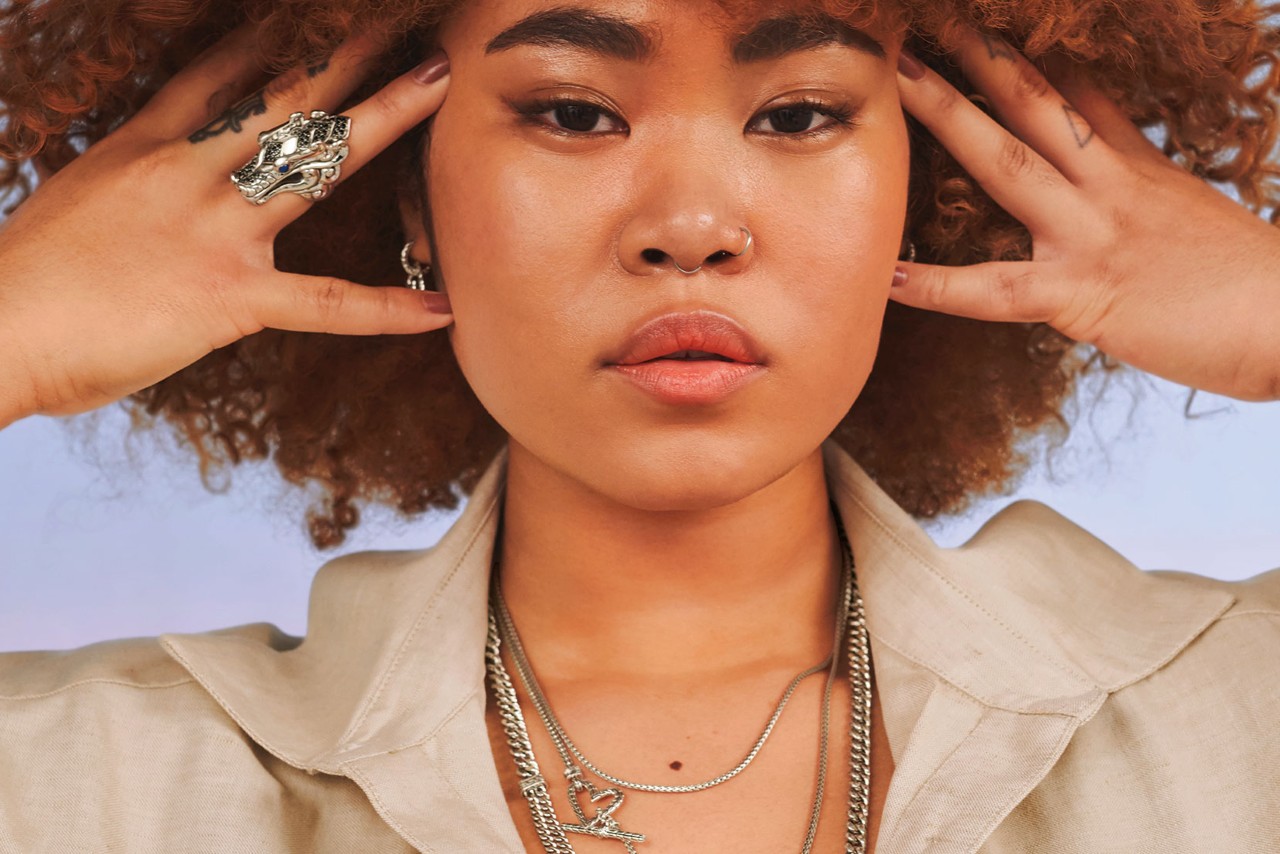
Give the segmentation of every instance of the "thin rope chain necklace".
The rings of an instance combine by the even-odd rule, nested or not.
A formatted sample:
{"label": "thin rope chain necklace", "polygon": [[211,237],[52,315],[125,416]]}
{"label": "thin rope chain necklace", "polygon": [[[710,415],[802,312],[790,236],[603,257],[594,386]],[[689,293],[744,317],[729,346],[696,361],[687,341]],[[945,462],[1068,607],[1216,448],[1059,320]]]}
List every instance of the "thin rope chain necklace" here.
{"label": "thin rope chain necklace", "polygon": [[[847,637],[852,707],[850,730],[851,772],[845,853],[865,854],[870,785],[871,672],[863,602],[858,591],[851,549],[837,509],[832,506],[843,554],[843,593],[832,655],[821,664],[798,675],[788,687],[761,737],[743,762],[732,771],[704,783],[678,787],[635,784],[605,774],[585,759],[559,724],[536,681],[502,596],[498,580],[496,551],[488,624],[486,660],[490,683],[511,754],[520,777],[521,789],[529,803],[536,832],[548,854],[574,854],[566,831],[622,842],[629,854],[635,854],[634,843],[645,841],[645,835],[623,831],[614,815],[625,797],[619,788],[598,789],[584,777],[583,766],[615,786],[667,793],[698,792],[738,775],[758,754],[795,688],[803,678],[829,666],[824,694],[820,732],[819,768],[808,830],[801,851],[806,854],[812,850],[822,805],[826,768],[830,699],[837,667],[837,656],[842,636]],[[534,755],[516,692],[501,658],[500,647],[504,639],[512,648],[512,660],[565,766],[570,805],[579,823],[557,821],[547,787]]]}
{"label": "thin rope chain necklace", "polygon": [[587,759],[570,737],[551,708],[532,669],[499,586],[495,586],[499,626],[503,641],[510,644],[517,673],[541,718],[548,724],[549,733],[573,755],[581,766],[607,782],[628,789],[657,793],[688,793],[704,790],[721,784],[741,773],[754,759],[766,742],[790,697],[805,678],[829,667],[834,657],[834,652],[821,662],[797,674],[788,685],[763,731],[745,758],[733,769],[701,783],[681,785],[662,785],[631,782],[608,774]]}

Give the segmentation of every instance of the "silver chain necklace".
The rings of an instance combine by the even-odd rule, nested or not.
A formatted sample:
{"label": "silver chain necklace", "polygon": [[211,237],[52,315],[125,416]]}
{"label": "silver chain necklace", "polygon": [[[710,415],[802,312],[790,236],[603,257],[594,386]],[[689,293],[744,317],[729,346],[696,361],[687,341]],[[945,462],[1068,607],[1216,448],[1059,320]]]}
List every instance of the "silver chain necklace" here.
{"label": "silver chain necklace", "polygon": [[[819,765],[808,831],[800,851],[809,854],[815,839],[823,798],[826,769],[830,702],[841,638],[846,635],[852,700],[850,797],[846,830],[846,854],[865,854],[870,777],[870,739],[871,673],[863,603],[857,587],[851,550],[837,511],[833,508],[843,554],[842,593],[832,654],[822,663],[799,674],[792,680],[762,733],[744,760],[734,769],[705,782],[677,787],[634,783],[606,774],[586,759],[557,720],[537,682],[504,601],[498,581],[496,549],[486,649],[487,668],[503,728],[520,778],[521,790],[529,802],[537,834],[548,854],[573,854],[567,831],[622,842],[629,854],[635,854],[635,843],[645,841],[645,835],[623,831],[614,815],[624,801],[623,788],[662,793],[695,792],[721,784],[744,770],[761,750],[791,695],[805,677],[828,668],[820,728]],[[546,783],[535,760],[516,692],[500,656],[501,642],[510,644],[513,662],[565,767],[569,799],[578,823],[557,821]],[[584,777],[583,767],[618,788],[599,789]]]}

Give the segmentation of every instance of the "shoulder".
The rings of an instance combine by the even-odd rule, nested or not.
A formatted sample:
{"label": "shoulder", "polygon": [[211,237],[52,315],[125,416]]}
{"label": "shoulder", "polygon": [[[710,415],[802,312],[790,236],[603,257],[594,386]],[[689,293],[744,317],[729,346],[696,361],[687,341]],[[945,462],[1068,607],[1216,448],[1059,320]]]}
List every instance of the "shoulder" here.
{"label": "shoulder", "polygon": [[[150,787],[161,774],[162,757],[187,756],[194,768],[198,757],[220,756],[227,762],[237,753],[252,763],[252,747],[226,712],[166,650],[156,636],[109,640],[70,650],[0,653],[0,802],[6,790],[30,779],[57,780],[65,793],[100,793],[125,778],[136,788]],[[247,642],[285,647],[298,641],[270,624],[256,623],[208,633],[242,638]]]}
{"label": "shoulder", "polygon": [[[1280,570],[1272,570],[1242,581],[1226,581],[1195,573],[1195,567],[1178,570],[1142,570],[1097,536],[1049,506],[1034,500],[1017,500],[993,516],[966,544],[950,552],[949,562],[968,588],[1046,648],[1062,649],[1072,666],[1084,668],[1105,690],[1114,691],[1151,676],[1191,655],[1230,656],[1239,634],[1251,634],[1255,642],[1275,642],[1280,628]],[[1270,668],[1270,662],[1252,662],[1255,669]]]}
{"label": "shoulder", "polygon": [[[1214,689],[1209,693],[1256,701],[1259,708],[1276,708],[1276,697],[1280,695],[1280,659],[1273,654],[1280,642],[1280,567],[1238,581],[1221,580],[1187,569],[1139,569],[1092,533],[1041,502],[1026,500],[1015,503],[1000,514],[1010,523],[1002,536],[1030,566],[1038,567],[1020,590],[1024,600],[1038,602],[1041,615],[1051,610],[1067,615],[1091,636],[1108,635],[1108,645],[1129,645],[1178,625],[1184,637],[1168,657],[1131,684],[1115,683],[1112,688],[1128,687],[1134,693],[1170,691],[1169,701],[1196,685]],[[1111,632],[1107,626],[1128,627],[1126,632]]]}
{"label": "shoulder", "polygon": [[[239,738],[234,722],[191,674],[169,654],[157,636],[108,640],[69,650],[0,653],[0,766],[54,772],[54,765],[73,756],[83,761],[111,755],[108,765],[122,761],[116,757],[142,745],[154,750],[167,743],[174,747],[205,739]],[[206,634],[237,638],[250,644],[288,648],[300,641],[268,623],[258,623],[217,630]],[[61,751],[49,750],[51,744],[60,745]]]}
{"label": "shoulder", "polygon": [[1049,506],[1034,500],[1019,500],[992,519],[1005,518],[1011,523],[1004,532],[1020,551],[1038,558],[1033,562],[1047,569],[1064,570],[1083,561],[1139,571],[1150,589],[1175,589],[1207,596],[1226,594],[1235,599],[1234,603],[1220,616],[1220,620],[1255,616],[1265,623],[1280,617],[1280,567],[1260,572],[1248,578],[1233,581],[1223,580],[1197,572],[1196,566],[1180,569],[1139,569],[1095,535]]}
{"label": "shoulder", "polygon": [[[143,690],[173,688],[195,681],[190,673],[171,657],[156,637],[137,637],[107,640],[68,650],[26,651],[0,653],[0,703],[15,703],[38,700],[76,689],[91,690],[96,686]],[[282,650],[296,647],[303,639],[284,633],[271,623],[256,623],[211,631],[208,635],[232,637]]]}
{"label": "shoulder", "polygon": [[[1023,499],[1012,503],[993,516],[961,549],[991,552],[983,546],[995,546],[1004,558],[1010,574],[1019,575],[1037,587],[1050,583],[1105,582],[1109,579],[1126,576],[1140,580],[1148,591],[1175,590],[1191,595],[1213,596],[1227,594],[1236,600],[1221,618],[1249,615],[1280,616],[1280,568],[1262,572],[1244,580],[1226,581],[1197,572],[1195,567],[1180,569],[1140,569],[1096,535],[1048,505],[1032,499]],[[999,582],[1014,581],[1006,575],[1000,575]]]}

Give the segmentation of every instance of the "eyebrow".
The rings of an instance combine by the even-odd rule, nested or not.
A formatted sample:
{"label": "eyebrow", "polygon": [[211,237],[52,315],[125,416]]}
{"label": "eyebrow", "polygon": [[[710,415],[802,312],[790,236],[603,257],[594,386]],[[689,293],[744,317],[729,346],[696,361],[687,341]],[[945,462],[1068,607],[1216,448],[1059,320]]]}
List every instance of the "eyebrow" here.
{"label": "eyebrow", "polygon": [[[558,7],[532,14],[504,30],[488,42],[484,53],[492,54],[524,45],[573,47],[606,57],[637,62],[648,61],[656,51],[657,38],[644,28],[624,18],[579,7]],[[826,14],[796,14],[765,19],[733,38],[730,53],[735,64],[747,64],[776,59],[789,54],[835,44],[850,47],[880,59],[886,56],[883,45],[866,33]]]}

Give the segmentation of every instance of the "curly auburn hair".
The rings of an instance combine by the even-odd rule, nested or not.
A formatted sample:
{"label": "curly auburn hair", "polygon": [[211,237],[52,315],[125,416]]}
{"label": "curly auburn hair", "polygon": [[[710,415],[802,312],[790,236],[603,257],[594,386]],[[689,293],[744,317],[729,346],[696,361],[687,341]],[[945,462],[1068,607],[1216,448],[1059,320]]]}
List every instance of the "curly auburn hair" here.
{"label": "curly auburn hair", "polygon": [[[505,433],[481,407],[457,367],[446,335],[347,337],[267,330],[220,350],[123,402],[137,431],[164,420],[198,456],[202,478],[246,460],[272,458],[287,482],[322,488],[306,517],[316,547],[337,547],[360,519],[359,502],[387,503],[406,515],[455,506],[505,440]],[[1275,168],[1266,161],[1278,135],[1274,96],[1280,83],[1274,8],[1239,0],[816,0],[809,4],[858,26],[891,26],[907,32],[907,47],[967,94],[975,94],[947,57],[966,25],[998,34],[1033,59],[1057,55],[1085,64],[1082,71],[1142,127],[1158,130],[1168,156],[1195,175],[1236,190],[1244,203],[1260,214],[1276,206]],[[18,205],[34,189],[24,160],[54,172],[129,116],[189,60],[244,19],[257,22],[262,79],[298,64],[320,62],[351,31],[370,30],[392,37],[385,64],[348,101],[353,104],[414,65],[457,0],[97,0],[12,0],[0,12],[0,188]],[[1108,360],[1041,324],[977,322],[889,303],[877,362],[861,395],[833,435],[898,503],[919,519],[961,510],[974,495],[1006,489],[1028,463],[1025,440],[1047,434],[1063,439],[1069,427],[1062,413],[1080,377]],[[396,282],[402,238],[395,186],[421,186],[421,126],[334,190],[335,202],[316,206],[278,235],[276,255],[280,269],[372,282]],[[1029,232],[993,202],[933,138],[912,121],[908,232],[923,261],[955,265],[1030,258]],[[334,241],[330,236],[357,223],[350,240]],[[751,3],[721,0],[733,12]]]}

